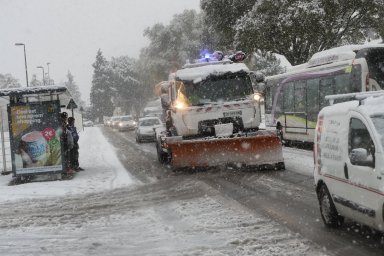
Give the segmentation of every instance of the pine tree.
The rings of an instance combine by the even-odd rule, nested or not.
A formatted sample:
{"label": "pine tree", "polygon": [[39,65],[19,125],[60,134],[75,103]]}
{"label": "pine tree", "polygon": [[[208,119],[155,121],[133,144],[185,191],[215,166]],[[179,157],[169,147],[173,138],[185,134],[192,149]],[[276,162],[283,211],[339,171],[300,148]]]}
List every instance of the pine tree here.
{"label": "pine tree", "polygon": [[122,57],[112,58],[109,65],[111,74],[110,79],[110,89],[114,90],[113,98],[114,106],[120,108],[122,112],[127,114],[131,112],[133,106],[138,98],[142,97],[140,91],[140,87],[142,87],[142,83],[138,80],[138,76],[136,60],[131,58],[127,56],[120,56]]}
{"label": "pine tree", "polygon": [[109,80],[111,75],[107,60],[104,57],[101,50],[99,49],[96,56],[96,61],[92,64],[94,71],[90,96],[91,105],[93,116],[94,118],[98,118],[99,122],[103,122],[103,116],[112,116],[114,107],[112,101],[112,91],[110,87],[110,82]]}
{"label": "pine tree", "polygon": [[13,77],[13,76],[9,74],[5,74],[5,75],[0,74],[0,89],[12,88],[16,88],[21,87],[21,86],[18,80]]}
{"label": "pine tree", "polygon": [[186,63],[187,60],[192,60],[200,57],[200,51],[206,47],[203,44],[203,33],[207,31],[203,27],[202,20],[202,16],[193,10],[185,10],[182,14],[175,15],[168,26],[158,23],[144,31],[144,36],[150,40],[149,46],[143,49],[142,49],[140,57],[141,65],[144,69],[146,74],[150,79],[149,84],[152,86],[157,83],[168,78],[169,73],[179,68]]}
{"label": "pine tree", "polygon": [[84,106],[84,103],[81,98],[81,94],[79,90],[78,85],[75,83],[74,78],[70,71],[68,71],[67,76],[67,81],[64,83],[71,95],[73,100],[74,100],[79,107]]}

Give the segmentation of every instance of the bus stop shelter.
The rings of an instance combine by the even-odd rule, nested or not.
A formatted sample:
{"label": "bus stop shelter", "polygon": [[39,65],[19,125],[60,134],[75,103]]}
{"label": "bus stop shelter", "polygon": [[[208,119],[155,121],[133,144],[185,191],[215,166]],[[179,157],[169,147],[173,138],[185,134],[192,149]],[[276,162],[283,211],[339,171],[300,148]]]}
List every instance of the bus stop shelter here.
{"label": "bus stop shelter", "polygon": [[63,157],[63,148],[61,144],[60,136],[62,132],[62,125],[60,116],[61,108],[66,107],[71,100],[71,96],[66,87],[62,86],[45,86],[41,87],[35,87],[0,89],[0,97],[8,101],[7,107],[12,169],[13,177],[21,178],[34,176],[34,175],[51,173],[54,174],[61,174],[65,171]]}

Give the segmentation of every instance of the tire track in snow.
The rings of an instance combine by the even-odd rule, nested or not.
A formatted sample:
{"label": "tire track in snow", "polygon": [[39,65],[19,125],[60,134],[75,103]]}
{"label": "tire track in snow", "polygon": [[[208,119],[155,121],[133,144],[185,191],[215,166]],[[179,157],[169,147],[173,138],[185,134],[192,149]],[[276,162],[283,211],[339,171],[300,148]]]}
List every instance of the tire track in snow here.
{"label": "tire track in snow", "polygon": [[384,248],[381,237],[374,233],[356,232],[351,223],[347,223],[341,230],[332,230],[325,228],[321,220],[316,195],[314,191],[313,182],[308,176],[295,173],[288,170],[284,172],[268,171],[244,172],[240,171],[218,170],[219,171],[208,173],[200,173],[197,175],[200,180],[217,189],[224,195],[235,200],[246,207],[262,214],[267,217],[272,219],[307,238],[324,248],[334,255],[347,255],[351,256],[368,255],[381,255]]}

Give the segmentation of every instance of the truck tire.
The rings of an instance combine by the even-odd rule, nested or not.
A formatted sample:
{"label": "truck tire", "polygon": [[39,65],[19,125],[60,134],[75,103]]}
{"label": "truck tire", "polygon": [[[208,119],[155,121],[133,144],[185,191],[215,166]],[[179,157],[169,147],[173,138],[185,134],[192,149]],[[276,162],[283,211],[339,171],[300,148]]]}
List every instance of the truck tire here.
{"label": "truck tire", "polygon": [[335,228],[339,227],[343,224],[344,220],[344,217],[340,216],[337,211],[331,196],[325,184],[322,184],[318,191],[318,195],[320,210],[321,216],[324,223],[327,227],[330,227]]}
{"label": "truck tire", "polygon": [[285,169],[285,163],[283,162],[279,162],[275,164],[275,170],[277,170],[284,171]]}

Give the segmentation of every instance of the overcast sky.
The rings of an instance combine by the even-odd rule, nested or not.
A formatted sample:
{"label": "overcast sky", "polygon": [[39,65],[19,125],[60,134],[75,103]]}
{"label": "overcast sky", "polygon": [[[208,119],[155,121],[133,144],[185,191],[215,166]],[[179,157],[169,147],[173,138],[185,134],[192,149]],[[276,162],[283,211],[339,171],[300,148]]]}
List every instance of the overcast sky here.
{"label": "overcast sky", "polygon": [[199,5],[200,0],[0,0],[0,74],[10,74],[19,80],[22,85],[26,87],[23,46],[15,46],[15,43],[25,43],[26,49],[29,83],[34,73],[40,81],[43,75],[42,70],[35,67],[42,65],[48,73],[47,62],[51,63],[49,67],[50,76],[57,83],[65,81],[68,70],[72,73],[85,101],[89,102],[89,96],[93,71],[92,64],[95,60],[97,50],[101,49],[107,59],[124,55],[137,58],[142,47],[146,46],[149,42],[142,35],[145,28],[154,25],[157,21],[167,25],[174,15],[180,13],[185,9],[191,9],[200,10]]}

